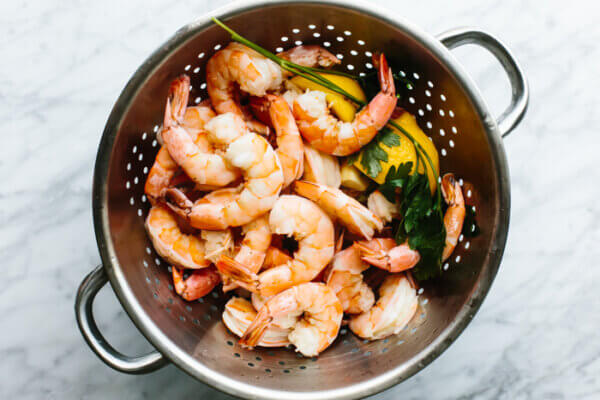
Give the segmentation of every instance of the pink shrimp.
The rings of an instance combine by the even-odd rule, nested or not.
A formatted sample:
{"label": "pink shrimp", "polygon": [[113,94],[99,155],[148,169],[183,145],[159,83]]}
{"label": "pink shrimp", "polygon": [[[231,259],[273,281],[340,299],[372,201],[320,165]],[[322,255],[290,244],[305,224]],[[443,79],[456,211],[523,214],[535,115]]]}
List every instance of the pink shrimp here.
{"label": "pink shrimp", "polygon": [[182,298],[188,301],[194,301],[210,293],[218,284],[221,281],[220,276],[214,266],[192,271],[187,279],[184,279],[183,273],[176,267],[172,265],[172,274],[175,290]]}
{"label": "pink shrimp", "polygon": [[288,186],[302,175],[303,171],[304,150],[303,142],[291,111],[285,100],[279,96],[268,94],[263,97],[252,97],[250,101],[252,108],[257,109],[262,109],[268,111],[270,121],[276,132],[277,147],[276,152],[281,163],[284,179],[284,188]]}
{"label": "pink shrimp", "polygon": [[296,323],[291,327],[291,331],[288,336],[288,340],[295,346],[297,351],[308,357],[317,355],[328,347],[335,339],[340,329],[343,313],[342,305],[332,290],[324,284],[309,282],[294,286],[269,299],[259,310],[255,319],[246,330],[239,342],[242,346],[251,348],[257,345],[275,320],[279,320],[291,314],[296,317]]}
{"label": "pink shrimp", "polygon": [[220,155],[206,150],[204,142],[200,147],[196,144],[180,120],[173,116],[183,116],[189,95],[190,80],[187,75],[182,75],[173,81],[170,88],[166,106],[162,135],[164,143],[171,157],[185,172],[193,181],[200,185],[218,186],[224,186],[236,180],[240,175],[239,171]]}
{"label": "pink shrimp", "polygon": [[297,97],[294,102],[293,111],[300,131],[305,140],[315,148],[326,153],[341,156],[352,154],[371,141],[378,131],[384,127],[392,115],[396,106],[397,100],[392,72],[387,63],[385,57],[382,53],[377,61],[379,65],[379,79],[381,90],[355,117],[352,122],[341,122],[329,112],[324,93],[317,91],[309,91]]}
{"label": "pink shrimp", "polygon": [[362,260],[372,265],[393,273],[404,271],[413,268],[420,260],[420,254],[415,250],[411,249],[407,242],[398,246],[393,238],[377,238],[369,241],[359,241],[354,244],[360,251],[362,256]]}
{"label": "pink shrimp", "polygon": [[442,259],[445,260],[451,255],[455,248],[462,230],[464,220],[466,212],[464,200],[460,186],[452,174],[448,173],[443,176],[441,187],[444,199],[448,205],[444,218],[444,224],[446,232],[445,246],[443,252]]}
{"label": "pink shrimp", "polygon": [[[251,130],[263,134],[268,133],[268,129],[261,123],[249,117],[236,100],[236,83],[240,90],[254,96],[263,96],[269,91],[277,89],[281,86],[286,73],[274,62],[248,47],[238,43],[230,43],[228,46],[214,54],[207,63],[207,91],[216,110],[219,114],[231,112],[245,119],[248,126]],[[314,62],[321,66],[329,66],[339,61],[332,54],[317,46],[307,46],[303,48],[292,49],[279,55],[294,62],[301,63],[307,66],[315,66]]]}

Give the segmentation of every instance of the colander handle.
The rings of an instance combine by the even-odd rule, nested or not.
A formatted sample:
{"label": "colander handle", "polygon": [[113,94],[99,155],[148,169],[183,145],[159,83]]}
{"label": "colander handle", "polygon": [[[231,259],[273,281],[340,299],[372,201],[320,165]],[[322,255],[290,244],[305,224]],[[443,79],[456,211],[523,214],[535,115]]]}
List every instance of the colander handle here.
{"label": "colander handle", "polygon": [[507,74],[510,81],[512,92],[511,102],[507,109],[498,117],[497,124],[502,137],[506,137],[519,123],[525,114],[528,105],[529,97],[529,91],[527,82],[523,70],[507,47],[501,42],[489,33],[473,28],[456,28],[442,33],[436,37],[445,45],[449,50],[465,44],[473,44],[478,45],[488,50],[500,63]]}
{"label": "colander handle", "polygon": [[163,355],[156,351],[137,357],[132,357],[124,355],[112,347],[105,339],[99,330],[93,316],[92,305],[97,293],[107,283],[108,278],[102,264],[90,272],[82,282],[78,290],[75,303],[75,310],[77,322],[80,330],[87,343],[100,359],[109,366],[118,371],[131,374],[141,374],[153,371],[165,365],[167,361]]}

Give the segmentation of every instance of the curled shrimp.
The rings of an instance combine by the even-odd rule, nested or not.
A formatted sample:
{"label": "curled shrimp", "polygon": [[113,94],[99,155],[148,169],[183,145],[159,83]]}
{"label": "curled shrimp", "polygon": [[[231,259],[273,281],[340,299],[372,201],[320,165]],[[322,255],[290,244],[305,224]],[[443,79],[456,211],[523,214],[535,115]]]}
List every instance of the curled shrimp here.
{"label": "curled shrimp", "polygon": [[283,195],[275,203],[269,217],[270,230],[276,234],[292,236],[298,243],[298,248],[292,260],[258,274],[254,273],[245,266],[228,257],[222,257],[216,265],[221,273],[234,279],[243,287],[253,292],[257,292],[264,296],[271,296],[297,284],[310,281],[316,277],[333,258],[334,242],[334,228],[331,220],[316,204],[302,197],[291,195]]}
{"label": "curled shrimp", "polygon": [[193,270],[187,278],[185,278],[182,272],[176,267],[172,265],[172,274],[175,290],[184,300],[193,301],[205,296],[213,290],[221,281],[220,276],[216,269],[212,266],[197,270]]}
{"label": "curled shrimp", "polygon": [[[265,214],[242,227],[242,233],[243,237],[240,248],[234,258],[238,262],[242,264],[255,273],[259,271],[265,259],[266,253],[271,241],[271,231],[269,226],[268,215]],[[224,278],[223,290],[226,292],[239,286],[228,278]]]}
{"label": "curled shrimp", "polygon": [[355,117],[352,122],[341,122],[329,112],[324,93],[317,91],[309,91],[297,97],[294,102],[293,111],[300,131],[305,140],[318,150],[338,156],[345,156],[355,152],[372,140],[379,130],[385,126],[394,111],[397,101],[392,71],[388,66],[385,56],[381,54],[378,60],[379,79],[381,90]]}
{"label": "curled shrimp", "polygon": [[[245,299],[238,297],[233,297],[226,303],[222,318],[225,325],[235,336],[241,337],[256,317],[256,311],[252,304]],[[266,347],[283,347],[290,344],[288,337],[290,329],[282,328],[276,326],[272,326],[265,330],[264,334],[257,344],[257,346]]]}
{"label": "curled shrimp", "polygon": [[170,207],[179,214],[188,220],[191,226],[201,229],[218,230],[246,224],[269,211],[277,199],[282,188],[283,182],[283,175],[279,160],[272,147],[265,138],[247,130],[245,123],[240,117],[230,113],[226,113],[213,118],[206,126],[211,140],[227,146],[224,158],[234,166],[240,169],[244,178],[244,183],[237,189],[226,188],[217,190],[193,203],[180,191],[176,189],[169,189],[166,193]]}
{"label": "curled shrimp", "polygon": [[368,310],[372,307],[375,301],[375,297],[373,292],[369,286],[364,282],[362,273],[370,266],[362,261],[360,253],[355,246],[351,246],[341,251],[336,253],[330,267],[327,271],[325,281],[327,286],[331,287],[336,294],[342,305],[344,312],[351,314],[359,314]]}
{"label": "curled shrimp", "polygon": [[293,116],[291,110],[286,102],[282,97],[270,94],[263,97],[252,97],[250,101],[253,108],[259,108],[267,111],[271,122],[275,130],[276,134],[277,147],[276,152],[281,163],[284,179],[284,187],[288,186],[302,175],[304,168],[303,164],[304,158],[304,145]]}
{"label": "curled shrimp", "polygon": [[194,235],[185,234],[180,230],[175,217],[167,208],[161,205],[155,205],[150,210],[145,222],[145,227],[157,253],[168,262],[177,266],[192,269],[200,269],[210,266],[210,261],[206,259],[204,242]]}
{"label": "curled shrimp", "polygon": [[448,207],[444,216],[444,224],[446,232],[445,246],[443,250],[442,259],[445,260],[451,255],[455,248],[462,230],[464,219],[466,213],[464,199],[459,183],[455,179],[453,174],[448,173],[443,176],[441,186],[443,196]]}
{"label": "curled shrimp", "polygon": [[[250,119],[236,100],[236,83],[242,91],[255,96],[263,96],[269,91],[277,89],[282,85],[286,73],[274,62],[246,46],[238,43],[230,43],[228,46],[214,54],[207,63],[207,92],[216,111],[220,114],[231,112],[247,120],[249,127],[254,131],[261,133],[267,133],[268,129],[257,121]],[[296,48],[279,54],[279,56],[297,63],[301,63],[306,66],[329,66],[339,62],[332,54],[317,46],[306,46],[302,49]]]}
{"label": "curled shrimp", "polygon": [[[178,121],[192,138],[192,139],[201,152],[207,152],[211,151],[204,129],[204,125],[212,118],[216,115],[207,103],[185,108],[178,103],[175,107],[171,107],[172,114],[171,119]],[[172,179],[180,169],[179,165],[173,160],[168,151],[166,146],[161,146],[158,152],[154,163],[149,172],[144,189],[146,195],[153,205],[160,196],[164,189],[168,187]],[[187,103],[187,99],[182,99],[180,103]],[[186,93],[181,95],[185,97]]]}
{"label": "curled shrimp", "polygon": [[204,145],[198,146],[183,125],[173,115],[184,115],[181,109],[185,109],[189,95],[190,81],[188,75],[182,75],[173,81],[170,87],[165,113],[165,119],[163,125],[162,137],[165,145],[171,157],[185,172],[193,181],[200,185],[224,186],[239,178],[239,171],[220,155],[206,150]]}
{"label": "curled shrimp", "polygon": [[387,277],[379,288],[379,298],[374,306],[367,311],[351,318],[349,325],[350,329],[357,335],[362,338],[372,340],[385,338],[390,335],[399,333],[410,321],[414,315],[418,307],[418,297],[416,291],[404,274],[392,274]]}
{"label": "curled shrimp", "polygon": [[343,313],[342,305],[331,288],[321,283],[308,282],[294,286],[272,297],[261,307],[254,320],[246,330],[239,342],[243,346],[251,348],[257,345],[274,320],[278,320],[282,317],[292,315],[297,318],[288,336],[289,342],[295,346],[297,351],[306,356],[315,356],[324,350],[333,342],[337,335],[341,324]]}
{"label": "curled shrimp", "polygon": [[337,157],[322,152],[305,143],[304,148],[304,171],[303,180],[328,186],[334,188],[339,188],[341,181],[341,172],[339,163]]}
{"label": "curled shrimp", "polygon": [[294,184],[294,191],[300,195],[305,197],[315,202],[320,206],[333,218],[338,220],[351,232],[361,235],[367,239],[371,239],[376,231],[381,231],[383,228],[383,223],[377,216],[359,202],[338,189],[310,182],[302,181],[296,181]]}
{"label": "curled shrimp", "polygon": [[421,258],[418,251],[411,249],[407,242],[399,245],[391,238],[378,238],[368,241],[363,241],[355,242],[354,246],[361,252],[362,260],[372,265],[390,272],[395,273],[410,269],[417,265]]}

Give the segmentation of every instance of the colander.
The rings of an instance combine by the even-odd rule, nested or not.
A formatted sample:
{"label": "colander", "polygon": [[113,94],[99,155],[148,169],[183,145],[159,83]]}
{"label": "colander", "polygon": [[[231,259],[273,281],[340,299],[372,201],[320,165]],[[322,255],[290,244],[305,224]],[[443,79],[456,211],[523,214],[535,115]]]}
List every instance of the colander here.
{"label": "colander", "polygon": [[[372,4],[353,1],[247,1],[231,4],[180,29],[141,65],[122,92],[109,117],[98,150],[93,182],[93,213],[96,238],[103,263],[86,277],[79,288],[75,307],[80,330],[92,350],[110,367],[126,373],[147,373],[171,362],[197,379],[229,394],[247,398],[286,399],[342,399],[362,397],[381,391],[413,375],[444,351],[468,324],[480,306],[498,270],[508,231],[510,198],[509,175],[501,139],[517,125],[527,108],[528,92],[524,74],[506,47],[491,35],[475,29],[455,29],[435,37]],[[250,351],[241,348],[220,320],[226,298],[219,289],[197,302],[184,302],[174,291],[168,266],[156,255],[142,225],[150,205],[143,193],[144,182],[158,150],[156,138],[170,81],[184,71],[192,77],[191,100],[197,103],[206,98],[205,65],[210,56],[230,41],[229,35],[209,20],[215,15],[242,35],[274,52],[302,43],[323,45],[344,61],[341,68],[357,74],[371,71],[370,54],[382,50],[395,70],[412,81],[401,104],[413,114],[439,150],[441,172],[453,171],[460,179],[468,204],[475,206],[480,233],[477,237],[463,237],[439,278],[423,284],[420,293],[420,310],[408,327],[396,336],[374,342],[362,341],[344,328],[332,346],[317,358],[305,358],[289,349],[257,349]],[[503,66],[512,86],[512,101],[500,118],[494,119],[473,82],[448,50],[466,43],[478,44],[491,52]],[[108,281],[135,325],[157,350],[142,356],[132,357],[121,354],[105,341],[93,318],[92,305],[96,294]]]}

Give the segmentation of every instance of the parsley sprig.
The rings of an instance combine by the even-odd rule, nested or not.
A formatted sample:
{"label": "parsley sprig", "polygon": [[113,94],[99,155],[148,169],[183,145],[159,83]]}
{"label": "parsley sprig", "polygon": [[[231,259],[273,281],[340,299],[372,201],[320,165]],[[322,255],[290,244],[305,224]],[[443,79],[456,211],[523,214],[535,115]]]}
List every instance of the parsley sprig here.
{"label": "parsley sprig", "polygon": [[391,167],[386,176],[385,182],[379,188],[380,192],[386,197],[388,201],[395,202],[399,201],[401,218],[395,231],[395,239],[398,244],[408,241],[409,246],[419,252],[421,259],[418,265],[414,268],[413,273],[416,279],[425,280],[437,276],[441,271],[441,259],[445,243],[446,231],[443,223],[441,205],[431,194],[427,175],[416,172],[411,175],[412,162],[407,162],[395,167]]}

